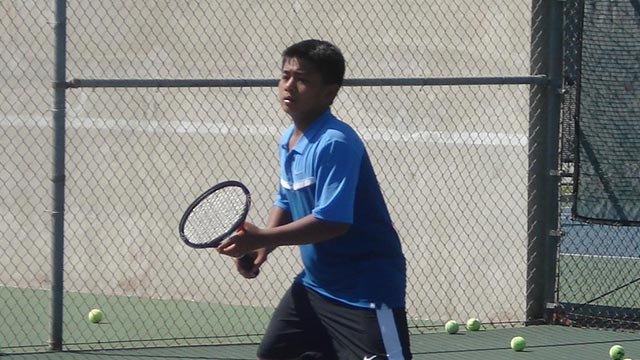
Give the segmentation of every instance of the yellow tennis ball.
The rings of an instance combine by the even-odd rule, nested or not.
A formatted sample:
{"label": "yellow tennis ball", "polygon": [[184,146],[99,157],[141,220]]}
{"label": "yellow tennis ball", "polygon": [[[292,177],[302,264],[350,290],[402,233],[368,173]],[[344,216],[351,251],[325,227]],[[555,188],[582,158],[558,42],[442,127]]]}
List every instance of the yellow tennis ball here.
{"label": "yellow tennis ball", "polygon": [[513,337],[510,343],[511,348],[515,351],[519,352],[524,350],[526,346],[526,342],[524,338],[520,336],[515,336],[517,337]]}
{"label": "yellow tennis ball", "polygon": [[454,334],[458,332],[459,328],[459,324],[454,320],[449,320],[445,325],[445,330],[450,334]]}
{"label": "yellow tennis ball", "polygon": [[99,309],[92,309],[88,314],[88,320],[92,323],[98,323],[102,321],[104,317],[104,313]]}
{"label": "yellow tennis ball", "polygon": [[625,354],[624,348],[620,345],[614,345],[609,349],[609,354],[610,358],[615,360],[619,360],[623,358]]}
{"label": "yellow tennis ball", "polygon": [[476,318],[471,318],[467,320],[466,326],[467,330],[472,331],[478,331],[481,327],[481,322]]}

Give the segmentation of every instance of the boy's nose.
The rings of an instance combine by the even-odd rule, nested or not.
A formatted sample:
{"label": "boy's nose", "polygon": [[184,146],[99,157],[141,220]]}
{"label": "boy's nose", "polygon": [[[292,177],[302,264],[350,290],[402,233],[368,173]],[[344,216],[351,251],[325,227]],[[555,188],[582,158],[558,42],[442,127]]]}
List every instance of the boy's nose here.
{"label": "boy's nose", "polygon": [[292,76],[291,78],[287,79],[287,81],[285,83],[285,88],[288,89],[292,89],[294,87],[295,81]]}

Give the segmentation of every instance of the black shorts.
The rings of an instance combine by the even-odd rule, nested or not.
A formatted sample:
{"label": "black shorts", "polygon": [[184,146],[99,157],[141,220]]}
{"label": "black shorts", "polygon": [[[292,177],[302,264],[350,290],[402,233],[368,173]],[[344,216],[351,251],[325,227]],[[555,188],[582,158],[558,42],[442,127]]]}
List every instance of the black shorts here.
{"label": "black shorts", "polygon": [[298,283],[294,283],[285,294],[273,315],[257,353],[258,357],[264,359],[307,359],[348,360],[352,359],[363,360],[407,360],[411,358],[405,309],[373,309],[354,307],[323,296]]}

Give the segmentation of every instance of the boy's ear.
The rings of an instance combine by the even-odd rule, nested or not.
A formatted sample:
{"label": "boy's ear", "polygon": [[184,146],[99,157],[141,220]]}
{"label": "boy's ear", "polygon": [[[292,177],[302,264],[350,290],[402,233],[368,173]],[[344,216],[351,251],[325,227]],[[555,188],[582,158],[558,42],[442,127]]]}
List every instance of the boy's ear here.
{"label": "boy's ear", "polygon": [[340,85],[336,84],[329,84],[331,85],[326,85],[325,90],[325,95],[329,103],[333,103],[334,98],[336,97],[339,91],[340,87]]}

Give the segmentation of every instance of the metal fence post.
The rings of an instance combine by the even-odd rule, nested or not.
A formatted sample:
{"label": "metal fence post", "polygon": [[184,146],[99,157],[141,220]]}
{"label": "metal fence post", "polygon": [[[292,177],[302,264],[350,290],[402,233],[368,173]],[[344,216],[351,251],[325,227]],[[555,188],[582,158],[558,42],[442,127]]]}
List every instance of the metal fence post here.
{"label": "metal fence post", "polygon": [[51,288],[52,292],[51,303],[51,326],[49,344],[51,350],[62,351],[63,311],[63,286],[64,264],[64,218],[65,200],[64,196],[65,178],[65,109],[66,73],[65,69],[66,51],[66,0],[55,0],[55,21],[54,26],[55,42],[54,79],[53,86],[54,90],[53,117],[53,172],[51,177],[53,198],[52,203],[52,261]]}
{"label": "metal fence post", "polygon": [[548,74],[549,82],[548,86],[532,85],[530,96],[529,159],[528,216],[527,289],[526,323],[548,322],[547,305],[555,302],[555,291],[559,206],[558,196],[559,176],[558,166],[559,130],[562,78],[562,0],[535,0],[532,5],[531,70],[532,74]]}

